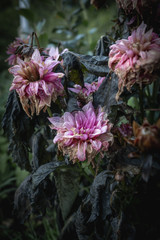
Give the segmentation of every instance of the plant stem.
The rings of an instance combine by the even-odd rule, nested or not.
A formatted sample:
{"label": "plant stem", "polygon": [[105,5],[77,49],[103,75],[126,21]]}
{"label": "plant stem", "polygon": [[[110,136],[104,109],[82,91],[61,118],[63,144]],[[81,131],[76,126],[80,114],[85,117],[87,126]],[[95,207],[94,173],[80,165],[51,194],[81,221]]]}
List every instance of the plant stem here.
{"label": "plant stem", "polygon": [[143,99],[143,89],[140,88],[139,91],[139,99],[140,109],[142,121],[143,123],[144,116],[144,112]]}
{"label": "plant stem", "polygon": [[38,48],[39,51],[40,49],[40,45],[37,34],[36,33],[35,31],[35,37]]}
{"label": "plant stem", "polygon": [[[156,80],[153,84],[152,94],[151,98],[151,102],[150,107],[152,108],[156,108],[157,103],[156,103],[158,91],[159,91],[159,80]],[[149,116],[150,123],[154,123],[155,111],[150,111]]]}
{"label": "plant stem", "polygon": [[49,117],[52,117],[52,113],[49,107],[47,107],[47,110]]}

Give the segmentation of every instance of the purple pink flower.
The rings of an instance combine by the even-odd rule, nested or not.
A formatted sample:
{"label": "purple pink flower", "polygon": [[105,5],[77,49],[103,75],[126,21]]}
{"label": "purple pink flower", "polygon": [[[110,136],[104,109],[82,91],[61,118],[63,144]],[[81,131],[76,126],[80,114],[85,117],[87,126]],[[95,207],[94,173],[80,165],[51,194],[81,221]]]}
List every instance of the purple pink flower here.
{"label": "purple pink flower", "polygon": [[132,126],[130,124],[126,123],[125,124],[123,123],[119,126],[121,127],[118,127],[119,132],[121,133],[123,137],[129,137],[133,135],[133,133]]}
{"label": "purple pink flower", "polygon": [[21,46],[23,44],[27,44],[29,42],[29,38],[28,38],[24,40],[23,40],[20,38],[16,38],[16,40],[9,45],[7,52],[8,55],[10,55],[9,58],[6,59],[6,62],[7,60],[9,65],[13,65],[17,64],[17,59],[19,56],[19,58],[21,57],[20,54],[17,53],[17,48]]}
{"label": "purple pink flower", "polygon": [[92,94],[98,90],[105,78],[106,77],[99,77],[98,80],[98,82],[92,82],[91,84],[87,83],[84,83],[84,87],[81,86],[77,84],[74,85],[74,88],[67,88],[71,91],[77,93],[78,97],[78,105],[81,106],[81,104],[79,103],[83,102],[87,103],[92,100],[93,100],[92,98]]}
{"label": "purple pink flower", "polygon": [[81,111],[77,111],[72,113],[67,112],[66,111],[62,117],[53,117],[48,119],[52,123],[51,128],[57,130],[57,134],[53,140],[54,143],[58,143],[58,147],[60,151],[62,151],[64,155],[68,154],[71,161],[76,162],[77,160],[82,161],[87,160],[94,165],[93,159],[99,152],[101,153],[108,150],[109,145],[111,145],[113,141],[113,136],[110,131],[112,124],[110,124],[108,119],[106,113],[102,111],[102,108],[100,108],[95,111],[91,102],[90,102],[84,106]]}
{"label": "purple pink flower", "polygon": [[36,49],[32,55],[31,59],[28,61],[24,61],[19,58],[17,60],[18,65],[13,66],[8,71],[15,76],[14,77],[10,90],[16,90],[20,98],[20,100],[24,110],[29,117],[35,113],[38,115],[42,109],[45,111],[47,107],[50,107],[51,101],[55,101],[57,98],[57,96],[62,96],[64,92],[63,86],[61,83],[61,79],[64,74],[60,72],[53,72],[54,67],[60,62],[54,60],[50,57],[45,59],[41,57],[40,52]]}
{"label": "purple pink flower", "polygon": [[55,60],[58,61],[60,54],[63,54],[63,53],[68,51],[68,49],[66,48],[60,53],[59,54],[59,50],[58,47],[53,47],[45,49],[45,51],[43,52],[45,52],[51,57]]}
{"label": "purple pink flower", "polygon": [[115,44],[111,45],[110,49],[109,58],[109,67],[118,75],[119,79],[118,87],[119,89],[116,98],[118,99],[120,94],[123,92],[125,86],[129,92],[132,86],[137,83],[141,88],[143,84],[149,84],[156,79],[156,75],[154,75],[154,70],[157,70],[160,66],[160,39],[156,33],[154,33],[152,29],[146,32],[147,25],[142,22],[142,23],[137,29],[132,32],[131,36],[128,37],[128,39],[124,39],[118,40]]}
{"label": "purple pink flower", "polygon": [[77,84],[74,85],[74,88],[67,88],[73,92],[77,93],[78,94],[80,93],[87,97],[88,96],[93,93],[97,91],[102,83],[104,81],[105,77],[99,77],[98,80],[98,82],[92,82],[91,84],[87,83],[84,83],[84,88],[81,88],[83,87]]}

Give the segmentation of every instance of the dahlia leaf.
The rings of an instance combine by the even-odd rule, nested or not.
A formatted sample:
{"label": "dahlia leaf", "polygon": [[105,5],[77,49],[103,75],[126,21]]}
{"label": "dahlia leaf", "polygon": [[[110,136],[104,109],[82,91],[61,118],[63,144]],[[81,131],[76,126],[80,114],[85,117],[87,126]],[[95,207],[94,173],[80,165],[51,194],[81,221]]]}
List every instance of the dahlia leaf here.
{"label": "dahlia leaf", "polygon": [[35,172],[27,177],[21,184],[17,190],[15,194],[14,203],[14,211],[18,219],[23,223],[25,222],[32,213],[41,215],[45,213],[46,207],[48,207],[49,201],[51,205],[53,203],[53,199],[55,196],[55,191],[56,191],[54,182],[52,181],[48,178],[49,174],[53,172],[56,169],[60,167],[66,163],[63,162],[51,162],[40,166]]}
{"label": "dahlia leaf", "polygon": [[116,105],[120,103],[116,101],[115,97],[118,90],[118,80],[117,76],[113,73],[112,73],[110,78],[108,75],[99,88],[97,92],[94,93],[94,106],[97,107],[100,105],[103,107],[104,106],[106,110],[110,112],[111,108],[112,105]]}
{"label": "dahlia leaf", "polygon": [[58,191],[58,197],[60,202],[60,206],[62,214],[63,219],[65,220],[68,216],[70,213],[72,209],[72,207],[77,196],[79,189],[79,182],[80,178],[79,173],[80,172],[76,171],[75,167],[72,166],[72,170],[71,168],[65,168],[57,169],[57,171],[55,171],[54,175],[56,183],[57,193]]}
{"label": "dahlia leaf", "polygon": [[5,135],[8,137],[9,141],[9,151],[12,155],[14,162],[15,162],[23,169],[30,170],[31,168],[29,161],[29,154],[28,150],[29,146],[29,141],[34,131],[34,120],[29,119],[29,118],[23,110],[17,94],[16,91],[12,91],[9,95],[6,107],[6,110],[4,114],[2,122],[2,126],[4,130]]}
{"label": "dahlia leaf", "polygon": [[[110,218],[112,214],[112,210],[110,205],[110,201],[111,193],[112,192],[114,188],[111,189],[111,181],[113,184],[114,177],[110,172],[106,170],[107,171],[103,171],[98,175],[96,176],[90,189],[90,193],[88,195],[83,201],[78,210],[76,214],[75,222],[76,230],[78,237],[78,239],[82,240],[85,239],[102,239],[104,238],[99,236],[103,236],[105,235],[106,227],[107,227],[107,231],[110,226],[107,226],[106,225],[106,218],[108,217]],[[95,230],[93,233],[93,229]]]}

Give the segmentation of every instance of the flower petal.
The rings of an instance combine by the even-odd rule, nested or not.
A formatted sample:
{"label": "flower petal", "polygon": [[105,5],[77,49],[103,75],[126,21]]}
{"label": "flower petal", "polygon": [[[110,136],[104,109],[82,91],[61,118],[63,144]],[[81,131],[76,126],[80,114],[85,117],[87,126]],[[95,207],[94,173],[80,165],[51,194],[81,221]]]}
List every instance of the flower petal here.
{"label": "flower petal", "polygon": [[82,161],[86,160],[86,153],[87,143],[85,142],[79,142],[78,145],[77,158],[80,160],[78,161]]}

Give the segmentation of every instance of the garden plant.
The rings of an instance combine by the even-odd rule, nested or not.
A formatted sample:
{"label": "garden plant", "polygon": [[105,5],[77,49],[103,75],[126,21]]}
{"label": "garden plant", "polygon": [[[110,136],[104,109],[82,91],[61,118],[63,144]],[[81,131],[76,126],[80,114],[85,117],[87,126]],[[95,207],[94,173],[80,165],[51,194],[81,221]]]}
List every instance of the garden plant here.
{"label": "garden plant", "polygon": [[[16,221],[24,224],[32,219],[39,221],[54,213],[57,235],[54,239],[93,240],[112,240],[147,239],[158,240],[160,236],[159,206],[160,198],[160,44],[160,4],[158,0],[116,0],[117,14],[113,26],[109,32],[102,36],[97,36],[97,43],[93,54],[83,54],[62,44],[56,45],[41,46],[38,34],[34,32],[26,38],[22,39],[18,37],[8,47],[8,55],[9,72],[13,78],[9,90],[9,94],[2,122],[3,130],[9,141],[9,151],[13,160],[21,169],[25,169],[29,174],[15,191],[13,213],[16,217]],[[90,1],[99,12],[98,8],[104,8],[107,1]],[[40,237],[34,239],[46,239]]]}

